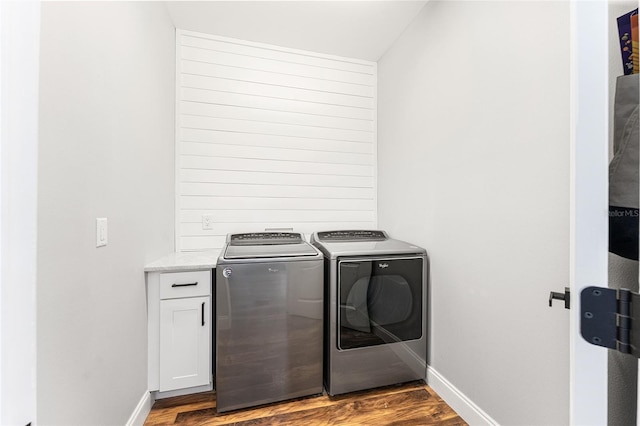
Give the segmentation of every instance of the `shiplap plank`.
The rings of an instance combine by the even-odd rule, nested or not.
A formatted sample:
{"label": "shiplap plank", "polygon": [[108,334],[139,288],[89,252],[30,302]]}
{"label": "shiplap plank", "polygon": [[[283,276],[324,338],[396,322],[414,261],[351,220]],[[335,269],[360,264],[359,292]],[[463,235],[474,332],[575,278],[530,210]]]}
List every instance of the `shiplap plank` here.
{"label": "shiplap plank", "polygon": [[180,166],[184,169],[222,170],[245,171],[253,171],[287,173],[305,173],[348,176],[373,176],[374,166],[315,163],[304,163],[293,161],[284,160],[280,161],[270,160],[243,159],[218,157],[206,157],[186,155],[180,155]]}
{"label": "shiplap plank", "polygon": [[350,81],[350,77],[359,80],[365,80],[370,84],[375,72],[375,65],[320,58],[316,56],[282,52],[275,49],[265,49],[244,45],[240,43],[228,43],[216,41],[209,41],[205,39],[185,36],[180,39],[182,59],[192,59],[215,63],[219,62],[230,65],[287,72],[297,75],[309,76],[339,81]]}
{"label": "shiplap plank", "polygon": [[251,94],[233,93],[222,91],[209,90],[189,88],[184,87],[180,91],[180,96],[178,100],[189,101],[221,105],[227,105],[294,113],[350,119],[361,120],[373,122],[374,118],[374,111],[371,109],[325,104],[315,102],[274,98],[260,95]]}
{"label": "shiplap plank", "polygon": [[301,138],[289,136],[267,135],[255,133],[247,133],[239,131],[229,131],[217,129],[201,129],[181,128],[179,131],[179,141],[186,142],[200,142],[218,144],[225,144],[243,146],[285,148],[303,150],[361,154],[374,154],[374,143],[369,143],[326,140],[321,140],[309,138]]}
{"label": "shiplap plank", "polygon": [[222,183],[253,184],[280,185],[302,186],[308,187],[310,192],[316,187],[343,187],[366,188],[373,188],[374,182],[373,176],[340,176],[329,174],[324,175],[320,174],[312,174],[307,171],[298,173],[260,172],[253,170],[238,171],[226,170],[211,170],[181,169],[179,175],[180,182],[191,183],[201,182]]}
{"label": "shiplap plank", "polygon": [[318,90],[305,89],[295,88],[264,83],[259,83],[213,77],[208,77],[189,74],[180,74],[180,86],[186,88],[195,88],[219,91],[224,91],[236,93],[251,94],[274,98],[313,102],[325,104],[372,109],[374,109],[373,97],[349,95]]}
{"label": "shiplap plank", "polygon": [[208,250],[213,249],[219,249],[223,246],[226,239],[226,235],[221,235],[217,236],[184,236],[180,237],[180,247],[183,247],[185,251]]}
{"label": "shiplap plank", "polygon": [[196,223],[180,223],[180,234],[185,237],[194,236],[223,236],[232,233],[263,232],[266,228],[261,225],[251,224],[239,224],[235,223],[231,224],[225,223],[214,223],[212,229],[208,230],[203,230],[201,222]]}
{"label": "shiplap plank", "polygon": [[236,106],[212,104],[197,102],[184,101],[180,102],[180,113],[192,115],[215,117],[285,124],[309,126],[327,128],[373,132],[373,122],[369,121],[344,118],[323,116],[292,112],[286,112]]}
{"label": "shiplap plank", "polygon": [[233,197],[211,196],[187,196],[185,195],[180,197],[179,202],[183,209],[218,209],[241,210],[253,209],[260,210],[280,210],[284,209],[291,210],[348,210],[363,211],[370,210],[375,207],[373,200],[353,199],[325,199],[303,198],[278,198],[256,197]]}
{"label": "shiplap plank", "polygon": [[262,184],[218,183],[206,183],[199,182],[195,183],[180,183],[180,193],[184,195],[203,196],[231,196],[254,197],[283,197],[329,199],[363,199],[374,200],[374,194],[373,188],[355,188],[323,187],[313,187],[313,191],[306,186]]}
{"label": "shiplap plank", "polygon": [[[178,30],[177,44],[176,131],[176,238],[178,251],[192,251],[223,247],[227,233],[259,231],[268,228],[294,228],[296,232],[310,233],[316,230],[376,227],[376,65],[370,62],[334,57]],[[213,214],[213,229],[202,230],[202,214]]]}
{"label": "shiplap plank", "polygon": [[213,52],[209,52],[201,50],[188,48],[183,48],[183,55],[180,70],[185,69],[186,62],[225,66],[237,70],[248,70],[294,77],[312,79],[319,81],[332,82],[346,84],[368,86],[373,86],[371,76],[360,74],[351,74],[331,69],[314,67],[310,67],[306,65],[289,64],[271,61],[256,61],[250,58],[223,53]]}
{"label": "shiplap plank", "polygon": [[[212,230],[202,230],[202,222],[195,223],[180,223],[180,234],[186,237],[191,236],[225,236],[230,233],[262,232],[266,230],[281,229],[290,229],[294,232],[309,233],[332,229],[366,229],[372,227],[372,222],[290,222],[285,224],[264,222],[260,224],[250,223],[215,223]],[[325,228],[328,226],[332,228]]]}
{"label": "shiplap plank", "polygon": [[375,216],[374,211],[323,210],[301,210],[295,211],[283,209],[281,210],[261,210],[257,209],[243,210],[204,209],[200,210],[182,210],[179,217],[180,223],[201,223],[203,214],[212,214],[215,223],[227,223],[230,228],[234,224],[239,224],[243,223],[260,225],[265,224],[278,224],[284,227],[291,223],[325,223],[324,229],[330,229],[332,223],[357,222],[365,221],[371,223],[375,222]]}
{"label": "shiplap plank", "polygon": [[230,131],[284,136],[288,136],[332,140],[341,140],[355,142],[360,142],[373,143],[373,132],[357,131],[308,126],[245,120],[188,115],[180,113],[179,122],[182,127],[198,129],[214,129]]}
{"label": "shiplap plank", "polygon": [[373,156],[370,154],[329,152],[268,147],[259,147],[191,142],[183,142],[182,147],[181,154],[186,155],[192,155],[212,157],[237,158],[269,160],[278,160],[285,158],[289,161],[296,161],[308,163],[347,164],[373,166]]}
{"label": "shiplap plank", "polygon": [[311,90],[367,97],[373,97],[375,87],[368,85],[339,82],[309,77],[291,75],[275,72],[250,69],[186,60],[182,63],[182,73],[188,74],[237,80]]}

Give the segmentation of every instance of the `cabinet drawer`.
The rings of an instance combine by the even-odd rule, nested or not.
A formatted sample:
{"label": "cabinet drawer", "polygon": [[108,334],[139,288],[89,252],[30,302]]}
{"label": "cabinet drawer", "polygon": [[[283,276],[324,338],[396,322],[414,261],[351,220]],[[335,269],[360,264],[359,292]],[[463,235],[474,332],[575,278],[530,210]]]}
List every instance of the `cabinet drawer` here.
{"label": "cabinet drawer", "polygon": [[189,272],[165,273],[160,274],[160,299],[168,299],[199,296],[208,296],[211,292],[211,271],[191,271]]}

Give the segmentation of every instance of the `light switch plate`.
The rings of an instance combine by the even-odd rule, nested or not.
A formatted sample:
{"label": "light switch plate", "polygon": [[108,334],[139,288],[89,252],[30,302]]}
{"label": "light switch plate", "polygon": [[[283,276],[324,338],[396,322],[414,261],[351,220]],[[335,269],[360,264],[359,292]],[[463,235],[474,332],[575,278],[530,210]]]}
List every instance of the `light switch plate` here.
{"label": "light switch plate", "polygon": [[108,237],[107,218],[96,218],[96,247],[106,246],[108,241]]}

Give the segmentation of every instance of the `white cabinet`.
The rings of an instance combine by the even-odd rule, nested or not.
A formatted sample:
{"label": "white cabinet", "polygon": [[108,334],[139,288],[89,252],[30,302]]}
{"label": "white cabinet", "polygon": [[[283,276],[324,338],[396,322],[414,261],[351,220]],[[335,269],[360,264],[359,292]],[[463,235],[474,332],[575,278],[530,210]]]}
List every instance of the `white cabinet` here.
{"label": "white cabinet", "polygon": [[159,391],[165,391],[210,384],[211,360],[209,349],[211,329],[210,296],[179,299],[160,300],[160,364]]}
{"label": "white cabinet", "polygon": [[150,390],[164,392],[196,387],[199,392],[202,386],[212,386],[212,301],[211,292],[212,274],[211,270],[201,271],[169,272],[147,272],[149,365],[148,378]]}

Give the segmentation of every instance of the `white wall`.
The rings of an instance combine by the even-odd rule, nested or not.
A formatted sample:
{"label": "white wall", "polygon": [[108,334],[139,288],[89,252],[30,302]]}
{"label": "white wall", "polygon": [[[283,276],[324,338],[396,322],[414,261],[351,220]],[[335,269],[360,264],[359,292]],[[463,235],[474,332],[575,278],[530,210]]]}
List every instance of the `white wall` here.
{"label": "white wall", "polygon": [[[262,231],[266,229],[288,228],[307,234],[319,230],[374,227],[376,223],[375,155],[376,127],[376,63],[332,56],[179,30],[177,37],[177,154],[176,239],[179,252],[221,248],[228,233]],[[203,229],[203,214],[212,216],[212,229]]]}
{"label": "white wall", "polygon": [[25,425],[36,420],[36,231],[38,116],[38,73],[40,6],[38,2],[0,2],[0,425]]}
{"label": "white wall", "polygon": [[[175,33],[164,4],[152,2],[44,2],[42,6],[38,229],[38,323],[37,342],[38,418],[40,424],[125,424],[147,390],[147,339],[143,264],[173,250],[175,42]],[[96,249],[96,217],[108,217],[108,246]]]}
{"label": "white wall", "polygon": [[403,35],[379,61],[378,183],[379,225],[393,236],[425,246],[431,262],[430,366],[499,424],[569,424],[569,312],[558,306],[550,310],[546,301],[550,290],[561,291],[569,282],[569,2],[442,2],[429,2]]}

